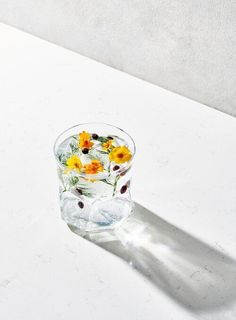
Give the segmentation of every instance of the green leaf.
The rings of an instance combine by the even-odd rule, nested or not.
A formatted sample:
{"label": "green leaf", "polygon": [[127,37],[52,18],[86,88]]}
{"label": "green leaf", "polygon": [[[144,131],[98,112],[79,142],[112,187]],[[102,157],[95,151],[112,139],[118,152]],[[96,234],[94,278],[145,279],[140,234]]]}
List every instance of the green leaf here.
{"label": "green leaf", "polygon": [[79,150],[77,146],[72,143],[70,143],[70,147],[72,152],[73,153],[77,152]]}
{"label": "green leaf", "polygon": [[70,185],[73,186],[74,186],[78,183],[79,179],[77,176],[74,176],[70,178],[69,181]]}
{"label": "green leaf", "polygon": [[97,150],[99,153],[104,154],[110,154],[108,152],[101,150]]}
{"label": "green leaf", "polygon": [[84,190],[82,190],[82,194],[85,196],[90,198],[94,196],[93,195],[92,193],[84,192]]}
{"label": "green leaf", "polygon": [[102,143],[108,142],[110,140],[106,137],[100,136],[100,138],[99,136],[97,140],[101,142]]}
{"label": "green leaf", "polygon": [[64,154],[58,154],[57,156],[59,161],[64,165],[66,165],[66,158]]}

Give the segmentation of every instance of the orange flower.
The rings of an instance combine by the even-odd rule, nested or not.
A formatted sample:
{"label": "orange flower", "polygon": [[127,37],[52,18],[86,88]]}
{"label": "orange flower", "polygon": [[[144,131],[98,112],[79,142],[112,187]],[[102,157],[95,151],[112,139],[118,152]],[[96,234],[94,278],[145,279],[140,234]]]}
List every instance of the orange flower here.
{"label": "orange flower", "polygon": [[90,141],[91,137],[89,133],[85,131],[84,131],[79,134],[79,147],[81,148],[85,148],[90,149],[93,145],[94,143]]}
{"label": "orange flower", "polygon": [[129,149],[125,146],[119,146],[117,147],[116,147],[110,152],[109,157],[110,161],[113,161],[117,163],[124,163],[129,161],[132,157],[132,155]]}
{"label": "orange flower", "polygon": [[84,165],[84,170],[86,174],[96,174],[103,171],[104,170],[103,166],[99,160],[92,160],[91,163],[87,164]]}
{"label": "orange flower", "polygon": [[103,143],[102,146],[103,150],[106,150],[107,152],[107,150],[112,148],[113,147],[112,142],[113,144],[113,140],[108,140],[108,141]]}

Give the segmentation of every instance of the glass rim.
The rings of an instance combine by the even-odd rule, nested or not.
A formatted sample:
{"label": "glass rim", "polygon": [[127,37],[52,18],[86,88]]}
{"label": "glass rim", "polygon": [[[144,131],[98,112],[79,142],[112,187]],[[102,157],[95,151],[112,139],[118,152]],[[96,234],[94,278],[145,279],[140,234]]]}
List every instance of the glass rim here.
{"label": "glass rim", "polygon": [[[56,139],[53,146],[53,150],[54,156],[58,165],[62,168],[65,169],[68,167],[66,166],[60,162],[57,156],[56,151],[56,147],[59,140],[66,132],[70,130],[79,126],[88,125],[102,125],[109,126],[109,127],[117,129],[121,131],[127,135],[131,141],[133,145],[133,150],[132,159],[129,161],[127,166],[124,166],[123,170],[121,170],[117,171],[117,174],[120,174],[124,172],[129,170],[132,164],[134,157],[136,153],[136,146],[134,141],[130,134],[128,133],[124,130],[114,125],[108,123],[98,122],[87,122],[83,123],[80,123],[72,126],[68,128],[59,134]],[[87,177],[91,179],[94,177],[104,176],[105,174],[100,173],[96,174],[76,173],[80,176],[83,177]]]}

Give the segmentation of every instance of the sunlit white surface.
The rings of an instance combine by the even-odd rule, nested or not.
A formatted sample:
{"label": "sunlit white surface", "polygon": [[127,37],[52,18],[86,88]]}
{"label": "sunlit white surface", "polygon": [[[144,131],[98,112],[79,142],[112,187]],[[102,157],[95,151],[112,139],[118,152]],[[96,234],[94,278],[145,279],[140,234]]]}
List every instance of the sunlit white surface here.
{"label": "sunlit white surface", "polygon": [[[235,294],[236,222],[236,123],[234,118],[149,84],[4,25],[0,25],[0,91],[0,159],[1,163],[0,240],[1,261],[0,274],[0,320],[74,320],[80,318],[88,320],[127,320],[186,320],[190,319],[223,320],[235,320],[236,310]],[[71,232],[60,218],[57,194],[57,176],[52,150],[54,140],[60,132],[74,124],[88,121],[100,121],[114,124],[123,128],[132,135],[137,145],[137,155],[135,159],[132,190],[134,199],[144,207],[136,206],[135,216],[115,234],[92,235],[88,241]]]}

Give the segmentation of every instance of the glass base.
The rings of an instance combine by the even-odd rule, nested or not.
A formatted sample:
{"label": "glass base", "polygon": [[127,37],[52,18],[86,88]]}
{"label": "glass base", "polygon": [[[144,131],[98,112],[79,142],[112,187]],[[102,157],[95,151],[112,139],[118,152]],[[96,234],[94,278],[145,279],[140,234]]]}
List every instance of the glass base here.
{"label": "glass base", "polygon": [[105,200],[101,199],[97,199],[88,203],[87,200],[86,205],[81,208],[80,204],[80,200],[70,192],[63,192],[61,195],[61,214],[62,218],[70,227],[74,228],[83,235],[85,233],[90,232],[94,232],[103,231],[107,229],[114,229],[118,227],[131,213],[134,207],[133,203],[128,196],[124,197],[114,197]]}

